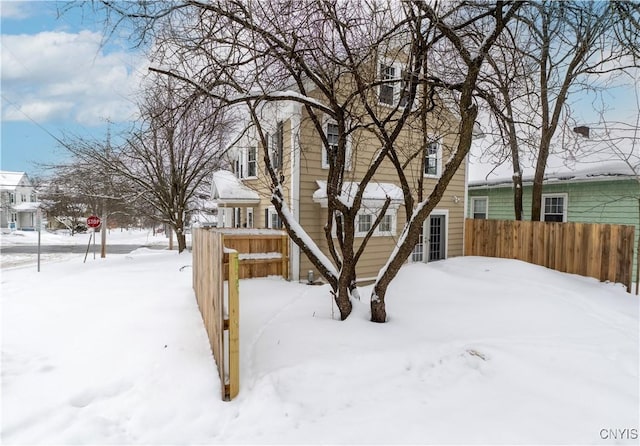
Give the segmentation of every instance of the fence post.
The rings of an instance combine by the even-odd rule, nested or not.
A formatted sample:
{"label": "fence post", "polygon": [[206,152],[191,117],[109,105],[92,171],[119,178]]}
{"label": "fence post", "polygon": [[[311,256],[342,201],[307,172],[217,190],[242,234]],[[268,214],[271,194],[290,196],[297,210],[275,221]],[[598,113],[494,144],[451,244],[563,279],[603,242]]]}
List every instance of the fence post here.
{"label": "fence post", "polygon": [[236,397],[239,391],[239,287],[238,270],[239,268],[237,251],[232,251],[229,255],[228,301],[229,333],[228,340],[229,338],[229,391],[228,396],[230,401]]}

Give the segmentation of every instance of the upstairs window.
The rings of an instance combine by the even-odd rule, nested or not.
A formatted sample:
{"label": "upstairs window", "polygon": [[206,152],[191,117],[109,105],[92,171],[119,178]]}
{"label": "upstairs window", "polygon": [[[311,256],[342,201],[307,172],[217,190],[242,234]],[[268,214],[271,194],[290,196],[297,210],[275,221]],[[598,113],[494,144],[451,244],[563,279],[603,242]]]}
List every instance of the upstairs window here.
{"label": "upstairs window", "polygon": [[[384,83],[379,86],[379,96],[378,98],[380,103],[388,105],[394,105],[395,101],[395,90],[396,82],[387,82],[389,83]],[[380,81],[390,81],[396,77],[396,67],[389,65],[381,63],[380,66]]]}
{"label": "upstairs window", "polygon": [[[331,157],[337,157],[339,135],[338,126],[335,122],[327,121],[324,125],[324,129],[328,144],[328,150],[323,144],[322,151],[322,159],[321,164],[323,169],[328,169],[330,165]],[[351,170],[351,148],[350,139],[348,136],[344,146],[346,151],[345,158],[345,170]]]}
{"label": "upstairs window", "polygon": [[9,193],[9,198],[10,204],[15,204],[15,193]]}
{"label": "upstairs window", "polygon": [[247,159],[247,177],[257,177],[257,148],[254,146],[248,148]]}
{"label": "upstairs window", "polygon": [[334,123],[328,122],[325,127],[325,132],[328,143],[328,151],[327,147],[323,147],[322,154],[322,168],[329,168],[330,163],[329,162],[331,157],[335,157],[337,153],[338,147],[338,126]]}
{"label": "upstairs window", "polygon": [[283,165],[284,141],[284,129],[283,122],[279,121],[276,128],[276,132],[272,134],[269,141],[270,147],[269,147],[272,166],[274,170],[282,169]]}
{"label": "upstairs window", "polygon": [[409,97],[408,87],[409,87],[407,80],[409,79],[410,73],[403,69],[402,65],[398,63],[391,64],[381,63],[379,66],[379,77],[380,81],[385,82],[380,84],[378,94],[378,99],[379,103],[391,106],[395,106],[397,104],[401,107],[406,107]]}
{"label": "upstairs window", "polygon": [[428,145],[425,151],[424,172],[424,176],[431,177],[440,177],[441,173],[441,169],[442,153],[441,146],[438,142],[433,142]]}
{"label": "upstairs window", "polygon": [[23,203],[28,201],[27,198],[27,194],[23,193],[21,195],[21,202],[23,202]]}

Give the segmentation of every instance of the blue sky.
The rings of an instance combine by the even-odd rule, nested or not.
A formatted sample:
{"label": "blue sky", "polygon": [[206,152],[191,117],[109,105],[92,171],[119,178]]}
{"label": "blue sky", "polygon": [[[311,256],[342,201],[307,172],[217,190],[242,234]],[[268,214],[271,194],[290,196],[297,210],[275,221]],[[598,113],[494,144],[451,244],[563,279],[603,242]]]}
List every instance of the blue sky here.
{"label": "blue sky", "polygon": [[135,116],[137,87],[148,66],[144,58],[131,49],[134,44],[115,35],[105,42],[103,24],[100,17],[95,15],[89,3],[72,9],[59,16],[59,9],[65,6],[64,2],[49,1],[29,2],[1,1],[0,6],[2,38],[2,118],[1,137],[2,149],[0,162],[2,170],[25,171],[32,176],[42,171],[36,163],[53,163],[65,155],[56,139],[68,135],[101,138],[107,134],[107,127],[111,127],[113,133],[130,125]]}
{"label": "blue sky", "polygon": [[[93,12],[90,1],[70,9],[60,16],[59,9],[64,7],[67,2],[47,1],[30,2],[14,1],[0,1],[2,73],[1,145],[0,168],[4,170],[25,171],[32,176],[42,172],[37,163],[54,163],[65,155],[56,139],[69,135],[98,138],[105,138],[109,126],[113,135],[131,125],[136,113],[135,100],[141,78],[147,74],[148,62],[138,51],[131,50],[135,46],[126,34],[110,36],[105,42],[102,17]],[[602,95],[608,110],[606,119],[634,124],[639,111],[637,106],[638,84],[630,80],[624,88],[610,89]],[[594,110],[602,106],[593,103],[594,98],[583,95],[571,99],[576,121],[598,127],[601,116]],[[481,165],[476,162],[471,171],[471,177],[481,177],[493,168],[488,165]]]}

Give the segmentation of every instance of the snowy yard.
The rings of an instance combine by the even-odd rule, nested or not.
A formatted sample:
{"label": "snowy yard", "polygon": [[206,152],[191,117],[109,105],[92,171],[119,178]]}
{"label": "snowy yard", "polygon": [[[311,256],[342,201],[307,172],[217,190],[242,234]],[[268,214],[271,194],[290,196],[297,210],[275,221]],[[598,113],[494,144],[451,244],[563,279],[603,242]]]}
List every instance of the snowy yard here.
{"label": "snowy yard", "polygon": [[241,385],[239,397],[232,402],[220,401],[219,382],[191,286],[191,274],[189,254],[144,249],[82,264],[82,256],[44,265],[41,274],[29,267],[2,270],[2,439],[3,443],[80,444],[363,443],[508,443],[637,444],[639,411],[639,298],[626,293],[624,288],[515,261],[480,258],[457,258],[436,263],[405,266],[388,293],[388,324],[379,325],[368,322],[368,305],[363,301],[345,323],[332,319],[332,306],[327,287],[301,285],[274,278],[243,280],[240,285]]}

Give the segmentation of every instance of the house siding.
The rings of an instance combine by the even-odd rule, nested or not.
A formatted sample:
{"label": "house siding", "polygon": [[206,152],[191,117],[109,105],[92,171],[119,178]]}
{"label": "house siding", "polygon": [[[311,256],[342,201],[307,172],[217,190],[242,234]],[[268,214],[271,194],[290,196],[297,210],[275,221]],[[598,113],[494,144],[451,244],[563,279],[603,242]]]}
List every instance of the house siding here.
{"label": "house siding", "polygon": [[[322,168],[322,142],[313,123],[304,108],[289,105],[281,108],[288,110],[284,113],[274,113],[267,119],[270,124],[278,122],[278,114],[284,122],[284,192],[287,203],[291,204],[291,143],[299,155],[299,222],[324,253],[328,256],[328,247],[324,232],[327,214],[320,204],[313,201],[313,194],[318,189],[317,180],[326,180],[328,171]],[[447,227],[448,257],[463,255],[464,202],[465,190],[465,167],[464,163],[454,177],[437,208],[448,211]],[[401,205],[396,212],[396,230],[394,236],[374,236],[369,240],[365,254],[361,257],[357,269],[358,278],[369,278],[377,276],[379,270],[386,262],[396,243],[405,222],[405,210]],[[351,145],[352,149],[351,168],[346,172],[345,181],[360,181],[369,167],[380,143],[373,133],[361,131],[352,134]],[[258,178],[242,180],[245,184],[258,192],[262,198],[260,204],[254,207],[255,227],[264,227],[264,212],[270,205],[270,181],[264,170],[264,148],[258,143]],[[442,158],[443,167],[457,141],[457,127],[452,126],[447,130],[442,130],[443,113],[434,124],[434,136],[442,136],[443,151]],[[398,184],[395,167],[386,159],[378,170],[372,181]],[[421,132],[407,129],[399,138],[398,145],[402,147],[421,147]],[[411,162],[405,170],[412,187],[417,187],[418,179],[422,176],[420,158]],[[318,272],[305,255],[301,253],[298,275],[304,281],[309,270],[313,270],[315,278],[320,278]],[[424,185],[425,197],[432,189],[436,180],[425,178]],[[356,249],[362,239],[356,238]],[[448,122],[453,122],[451,116],[447,115]],[[344,84],[349,88],[347,78]]]}
{"label": "house siding", "polygon": [[[562,182],[543,185],[543,194],[567,193],[567,222],[612,224],[631,225],[636,226],[634,251],[640,236],[640,214],[638,201],[640,197],[640,183],[633,179]],[[516,218],[513,208],[513,198],[512,187],[508,186],[495,187],[483,186],[469,187],[469,217],[472,218],[470,202],[471,198],[484,196],[488,197],[488,218],[512,220]],[[530,220],[531,214],[531,198],[532,188],[529,184],[523,187],[523,219]],[[636,273],[636,267],[639,253],[635,252],[633,269],[634,281],[638,280]]]}

